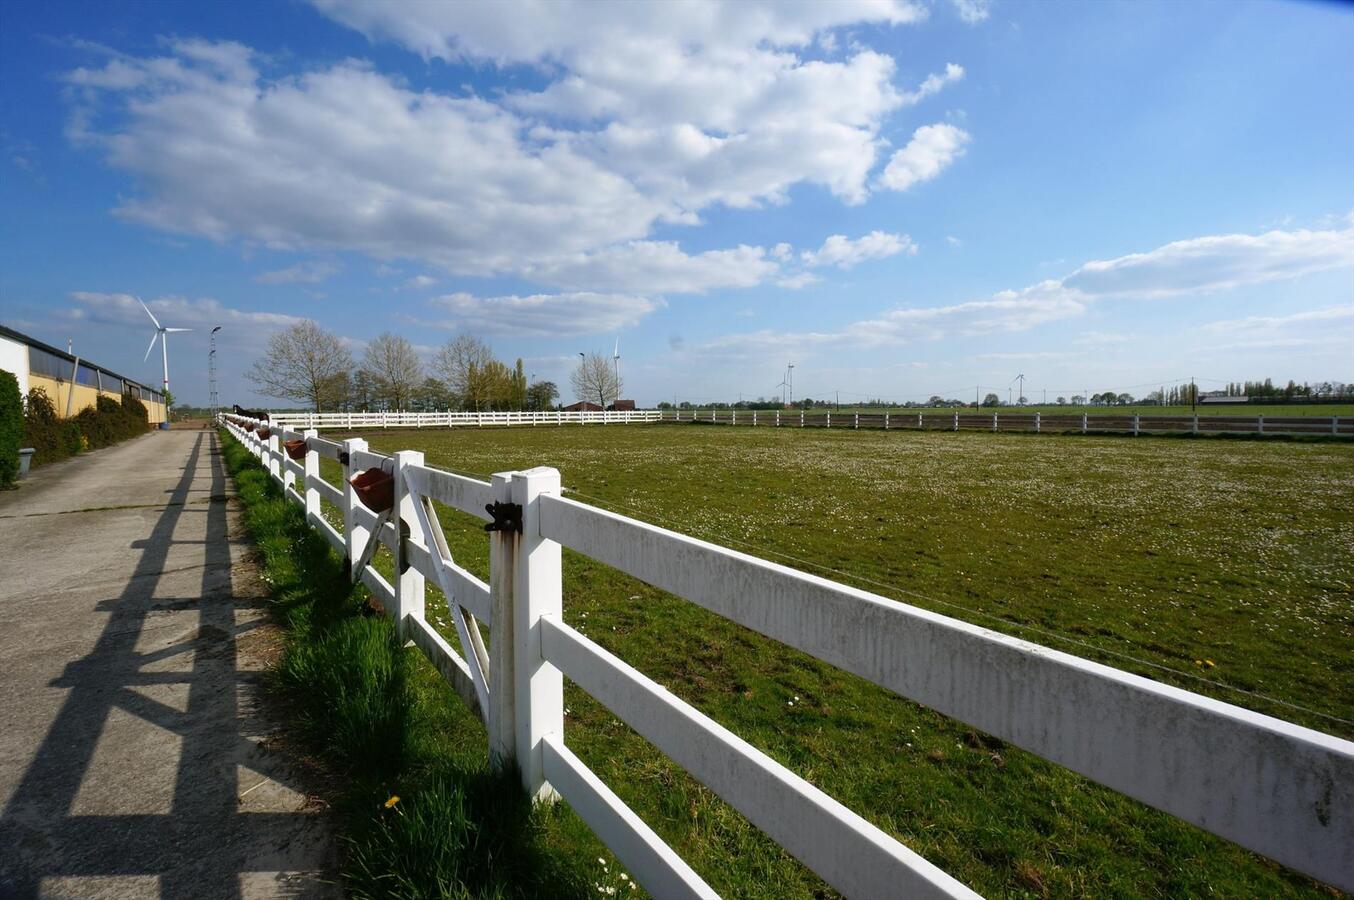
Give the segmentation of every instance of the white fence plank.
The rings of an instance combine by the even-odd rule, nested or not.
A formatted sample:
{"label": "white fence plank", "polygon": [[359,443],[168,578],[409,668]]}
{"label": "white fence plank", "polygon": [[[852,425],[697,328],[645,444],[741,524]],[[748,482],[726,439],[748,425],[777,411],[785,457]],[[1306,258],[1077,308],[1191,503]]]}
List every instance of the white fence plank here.
{"label": "white fence plank", "polygon": [[658,900],[718,900],[719,895],[642,820],[566,747],[557,734],[543,737],[543,757],[546,777],[578,814],[627,868],[639,884]]}
{"label": "white fence plank", "polygon": [[1001,738],[1275,860],[1343,887],[1354,883],[1354,743],[1143,678],[572,501],[548,496],[542,498],[542,535],[777,640]]}
{"label": "white fence plank", "polygon": [[412,488],[420,494],[429,497],[457,510],[477,517],[490,522],[491,518],[485,509],[486,505],[493,501],[492,489],[489,483],[423,466],[409,466],[405,474]]}
{"label": "white fence plank", "polygon": [[921,897],[977,897],[973,892],[846,807],[561,622],[547,616],[540,620],[544,655],[577,684],[736,809],[845,896],[858,898]]}

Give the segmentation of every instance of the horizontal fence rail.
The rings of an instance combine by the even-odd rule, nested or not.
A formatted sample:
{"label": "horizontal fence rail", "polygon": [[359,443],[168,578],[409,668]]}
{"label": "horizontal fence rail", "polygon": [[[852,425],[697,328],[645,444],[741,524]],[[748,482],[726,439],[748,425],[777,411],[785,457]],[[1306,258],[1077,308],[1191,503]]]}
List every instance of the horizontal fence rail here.
{"label": "horizontal fence rail", "polygon": [[1191,415],[1035,413],[1008,413],[967,408],[956,410],[912,410],[853,413],[793,410],[688,409],[658,411],[658,421],[666,423],[701,423],[745,426],[889,430],[989,431],[998,432],[1235,435],[1297,436],[1301,435],[1354,437],[1354,417],[1301,415],[1293,416]]}
{"label": "horizontal fence rail", "polygon": [[[558,472],[545,468],[499,473],[489,483],[427,467],[421,453],[373,454],[360,438],[338,444],[282,425],[226,414],[223,425],[258,457],[291,500],[305,506],[307,519],[344,555],[353,573],[385,606],[403,637],[421,650],[486,724],[491,758],[518,765],[526,792],[538,802],[563,796],[649,892],[658,897],[713,897],[714,891],[565,745],[562,680],[567,676],[846,897],[972,897],[972,891],[884,832],[563,622],[561,550],[569,548],[823,661],[1002,739],[1303,873],[1349,891],[1354,886],[1354,743],[562,497]],[[451,559],[433,501],[485,520],[490,542],[490,579],[487,585]],[[442,589],[455,625],[460,653],[425,619],[424,592],[428,580]],[[355,479],[390,486],[388,509],[368,509]],[[395,559],[393,584],[370,566],[376,545],[388,546]],[[341,491],[318,477],[321,455],[344,467]],[[321,496],[336,503],[344,531],[337,531],[321,513]],[[491,647],[480,626],[493,624]]]}

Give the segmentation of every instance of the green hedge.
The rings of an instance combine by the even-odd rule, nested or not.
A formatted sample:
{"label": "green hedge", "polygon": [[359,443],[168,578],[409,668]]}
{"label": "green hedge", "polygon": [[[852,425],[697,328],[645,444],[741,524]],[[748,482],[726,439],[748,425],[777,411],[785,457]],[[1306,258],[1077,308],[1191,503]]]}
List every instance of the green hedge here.
{"label": "green hedge", "polygon": [[24,418],[24,438],[26,445],[37,449],[31,464],[38,466],[69,457],[85,450],[102,448],[144,433],[149,429],[148,415],[145,405],[130,394],[124,395],[120,403],[108,397],[99,396],[94,407],[88,407],[71,419],[62,419],[50,398],[42,388],[29,390]]}
{"label": "green hedge", "polygon": [[17,478],[19,463],[19,451],[23,434],[23,408],[16,376],[11,372],[0,370],[0,488],[10,487]]}

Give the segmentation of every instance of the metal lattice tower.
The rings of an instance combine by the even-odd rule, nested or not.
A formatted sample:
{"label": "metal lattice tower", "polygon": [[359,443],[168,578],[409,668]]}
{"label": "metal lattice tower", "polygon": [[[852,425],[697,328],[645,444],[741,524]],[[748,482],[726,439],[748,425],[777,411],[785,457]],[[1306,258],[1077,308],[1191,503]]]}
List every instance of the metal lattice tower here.
{"label": "metal lattice tower", "polygon": [[219,410],[217,378],[217,365],[216,334],[222,327],[217,326],[212,329],[210,336],[209,363],[209,405],[212,418],[215,418]]}

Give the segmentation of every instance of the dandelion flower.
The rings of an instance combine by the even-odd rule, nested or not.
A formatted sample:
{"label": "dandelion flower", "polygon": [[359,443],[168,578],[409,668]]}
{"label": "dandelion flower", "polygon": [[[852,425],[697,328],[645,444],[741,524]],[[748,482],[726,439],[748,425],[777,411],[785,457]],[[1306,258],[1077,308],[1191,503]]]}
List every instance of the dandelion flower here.
{"label": "dandelion flower", "polygon": [[388,809],[392,808],[399,803],[401,798],[397,795],[391,795],[387,801],[383,804],[384,808]]}

